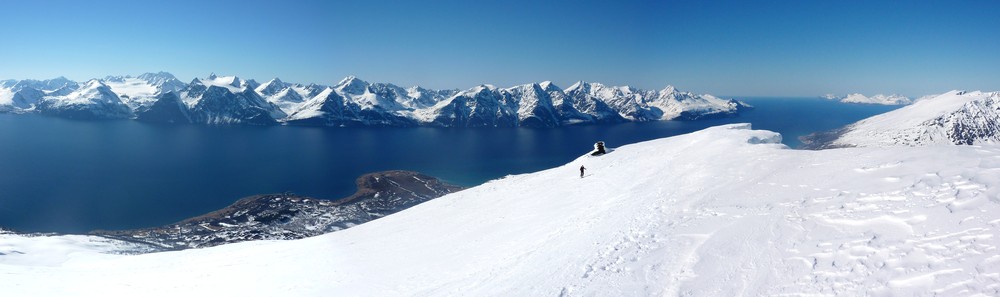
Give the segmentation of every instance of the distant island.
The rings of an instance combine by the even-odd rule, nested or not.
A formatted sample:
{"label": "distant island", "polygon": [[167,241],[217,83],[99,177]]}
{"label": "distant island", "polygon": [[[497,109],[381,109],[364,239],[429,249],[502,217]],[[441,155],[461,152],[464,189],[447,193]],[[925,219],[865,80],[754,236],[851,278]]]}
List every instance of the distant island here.
{"label": "distant island", "polygon": [[343,127],[366,126],[397,127],[427,126],[442,127],[549,127],[579,124],[682,120],[733,116],[751,106],[740,101],[680,91],[670,86],[658,91],[643,90],[627,86],[608,86],[598,83],[578,82],[563,90],[549,81],[502,88],[484,84],[465,90],[434,90],[417,87],[404,88],[388,83],[369,83],[351,75],[333,86],[289,83],[276,78],[263,83],[234,76],[218,76],[214,74],[184,84],[170,73],[158,72],[132,76],[110,76],[80,83],[62,77],[48,80],[0,80],[0,112],[17,113],[36,113],[66,118],[95,120],[126,119],[161,123],[223,125],[298,125]]}
{"label": "distant island", "polygon": [[869,97],[859,93],[854,93],[842,97],[832,94],[827,94],[820,96],[820,98],[839,101],[845,103],[873,104],[890,105],[903,105],[912,104],[914,100],[905,96],[894,94],[889,95],[877,94]]}

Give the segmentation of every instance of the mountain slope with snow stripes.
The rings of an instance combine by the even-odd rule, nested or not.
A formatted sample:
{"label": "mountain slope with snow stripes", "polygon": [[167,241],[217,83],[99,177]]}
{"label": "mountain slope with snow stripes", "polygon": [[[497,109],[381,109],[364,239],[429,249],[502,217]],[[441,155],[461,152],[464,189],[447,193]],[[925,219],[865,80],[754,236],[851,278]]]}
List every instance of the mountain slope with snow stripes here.
{"label": "mountain slope with snow stripes", "polygon": [[805,137],[806,147],[815,149],[848,147],[925,146],[923,145],[1000,143],[1000,92],[962,91],[952,91],[922,99],[911,105],[899,109],[862,120],[833,131],[821,132]]}

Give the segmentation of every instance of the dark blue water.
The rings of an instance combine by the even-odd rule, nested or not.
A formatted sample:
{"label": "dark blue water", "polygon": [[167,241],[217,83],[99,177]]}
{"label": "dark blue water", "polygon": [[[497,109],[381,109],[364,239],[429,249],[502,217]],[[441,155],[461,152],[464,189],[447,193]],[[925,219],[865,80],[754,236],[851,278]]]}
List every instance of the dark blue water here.
{"label": "dark blue water", "polygon": [[85,122],[31,115],[0,114],[0,226],[26,231],[81,232],[97,229],[122,229],[162,225],[221,208],[244,196],[289,191],[298,194],[331,199],[344,197],[354,192],[354,179],[364,173],[394,169],[421,171],[454,183],[469,186],[506,175],[536,171],[563,164],[590,150],[594,141],[602,140],[613,146],[686,133],[725,123],[750,122],[757,128],[780,132],[789,146],[799,146],[797,136],[838,127],[872,115],[888,111],[894,107],[842,104],[816,99],[746,98],[756,108],[736,118],[686,122],[629,123],[616,125],[566,127],[550,129],[480,129],[396,128],[390,129],[285,127],[214,127],[190,125],[158,125],[129,121]]}

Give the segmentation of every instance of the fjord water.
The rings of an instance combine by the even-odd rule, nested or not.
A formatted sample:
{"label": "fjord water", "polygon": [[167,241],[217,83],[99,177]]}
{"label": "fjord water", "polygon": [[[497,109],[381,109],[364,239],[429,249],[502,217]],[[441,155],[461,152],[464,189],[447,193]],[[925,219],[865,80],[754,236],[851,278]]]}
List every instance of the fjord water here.
{"label": "fjord water", "polygon": [[[589,151],[596,140],[606,141],[610,147],[696,131],[710,126],[739,122],[751,122],[754,128],[780,132],[789,147],[799,146],[798,137],[812,132],[832,129],[898,107],[846,104],[811,98],[740,98],[756,107],[738,117],[687,122],[664,122],[577,126],[543,129],[513,128],[332,128],[279,126],[269,127],[225,127],[147,124],[134,121],[76,121],[33,115],[0,114],[0,226],[26,232],[84,232],[97,229],[124,229],[164,225],[224,207],[244,196],[287,191],[320,198],[334,199],[348,196],[355,190],[354,179],[364,173],[395,169],[420,171],[460,185],[471,186],[510,174],[531,172],[561,165]],[[567,172],[567,178],[574,178],[575,172]]]}

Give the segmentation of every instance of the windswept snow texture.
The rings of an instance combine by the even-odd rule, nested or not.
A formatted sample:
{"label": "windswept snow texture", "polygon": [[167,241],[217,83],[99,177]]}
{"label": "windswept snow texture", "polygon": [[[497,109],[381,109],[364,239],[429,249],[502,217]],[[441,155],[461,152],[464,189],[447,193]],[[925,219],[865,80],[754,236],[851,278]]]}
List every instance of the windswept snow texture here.
{"label": "windswept snow texture", "polygon": [[[384,218],[339,232],[301,240],[247,242],[210,248],[129,256],[107,255],[98,250],[77,251],[73,242],[65,242],[67,253],[58,257],[35,253],[30,237],[13,241],[3,251],[18,250],[17,259],[0,255],[0,283],[5,296],[122,295],[167,296],[219,295],[240,296],[661,296],[833,296],[893,295],[940,296],[996,295],[1000,289],[1000,147],[994,145],[840,149],[817,151],[790,150],[780,143],[780,135],[739,124],[711,128],[695,133],[619,147],[602,157],[584,156],[563,166],[539,172],[507,177],[430,201]],[[584,179],[577,176],[581,164],[589,169]]]}
{"label": "windswept snow texture", "polygon": [[[418,87],[404,88],[388,83],[372,83],[350,76],[331,86],[288,83],[276,78],[262,84],[234,76],[220,76],[213,74],[184,84],[167,72],[141,74],[137,76],[110,76],[98,81],[108,87],[128,109],[124,112],[105,106],[87,106],[96,119],[134,118],[144,120],[155,114],[154,121],[169,123],[194,123],[214,125],[266,125],[281,124],[331,126],[374,126],[515,127],[519,126],[546,127],[586,123],[602,123],[632,121],[691,120],[709,117],[733,116],[750,105],[738,101],[678,91],[671,86],[659,91],[648,91],[627,87],[604,86],[598,83],[579,82],[565,91],[550,82],[534,83],[505,88],[484,85],[465,90],[431,90]],[[76,100],[66,96],[85,85],[62,78],[44,81],[0,80],[0,112],[22,113],[40,111],[56,115],[70,114],[81,107],[68,106],[67,101]],[[182,110],[177,110],[176,98],[168,93],[176,93],[183,103]],[[51,108],[35,110],[40,101]]]}
{"label": "windswept snow texture", "polygon": [[952,91],[930,98],[922,98],[912,105],[856,122],[843,128],[832,131],[817,133],[803,138],[807,148],[820,149],[826,148],[851,147],[917,146],[937,144],[945,144],[968,145],[1000,142],[1000,92],[979,92]]}

